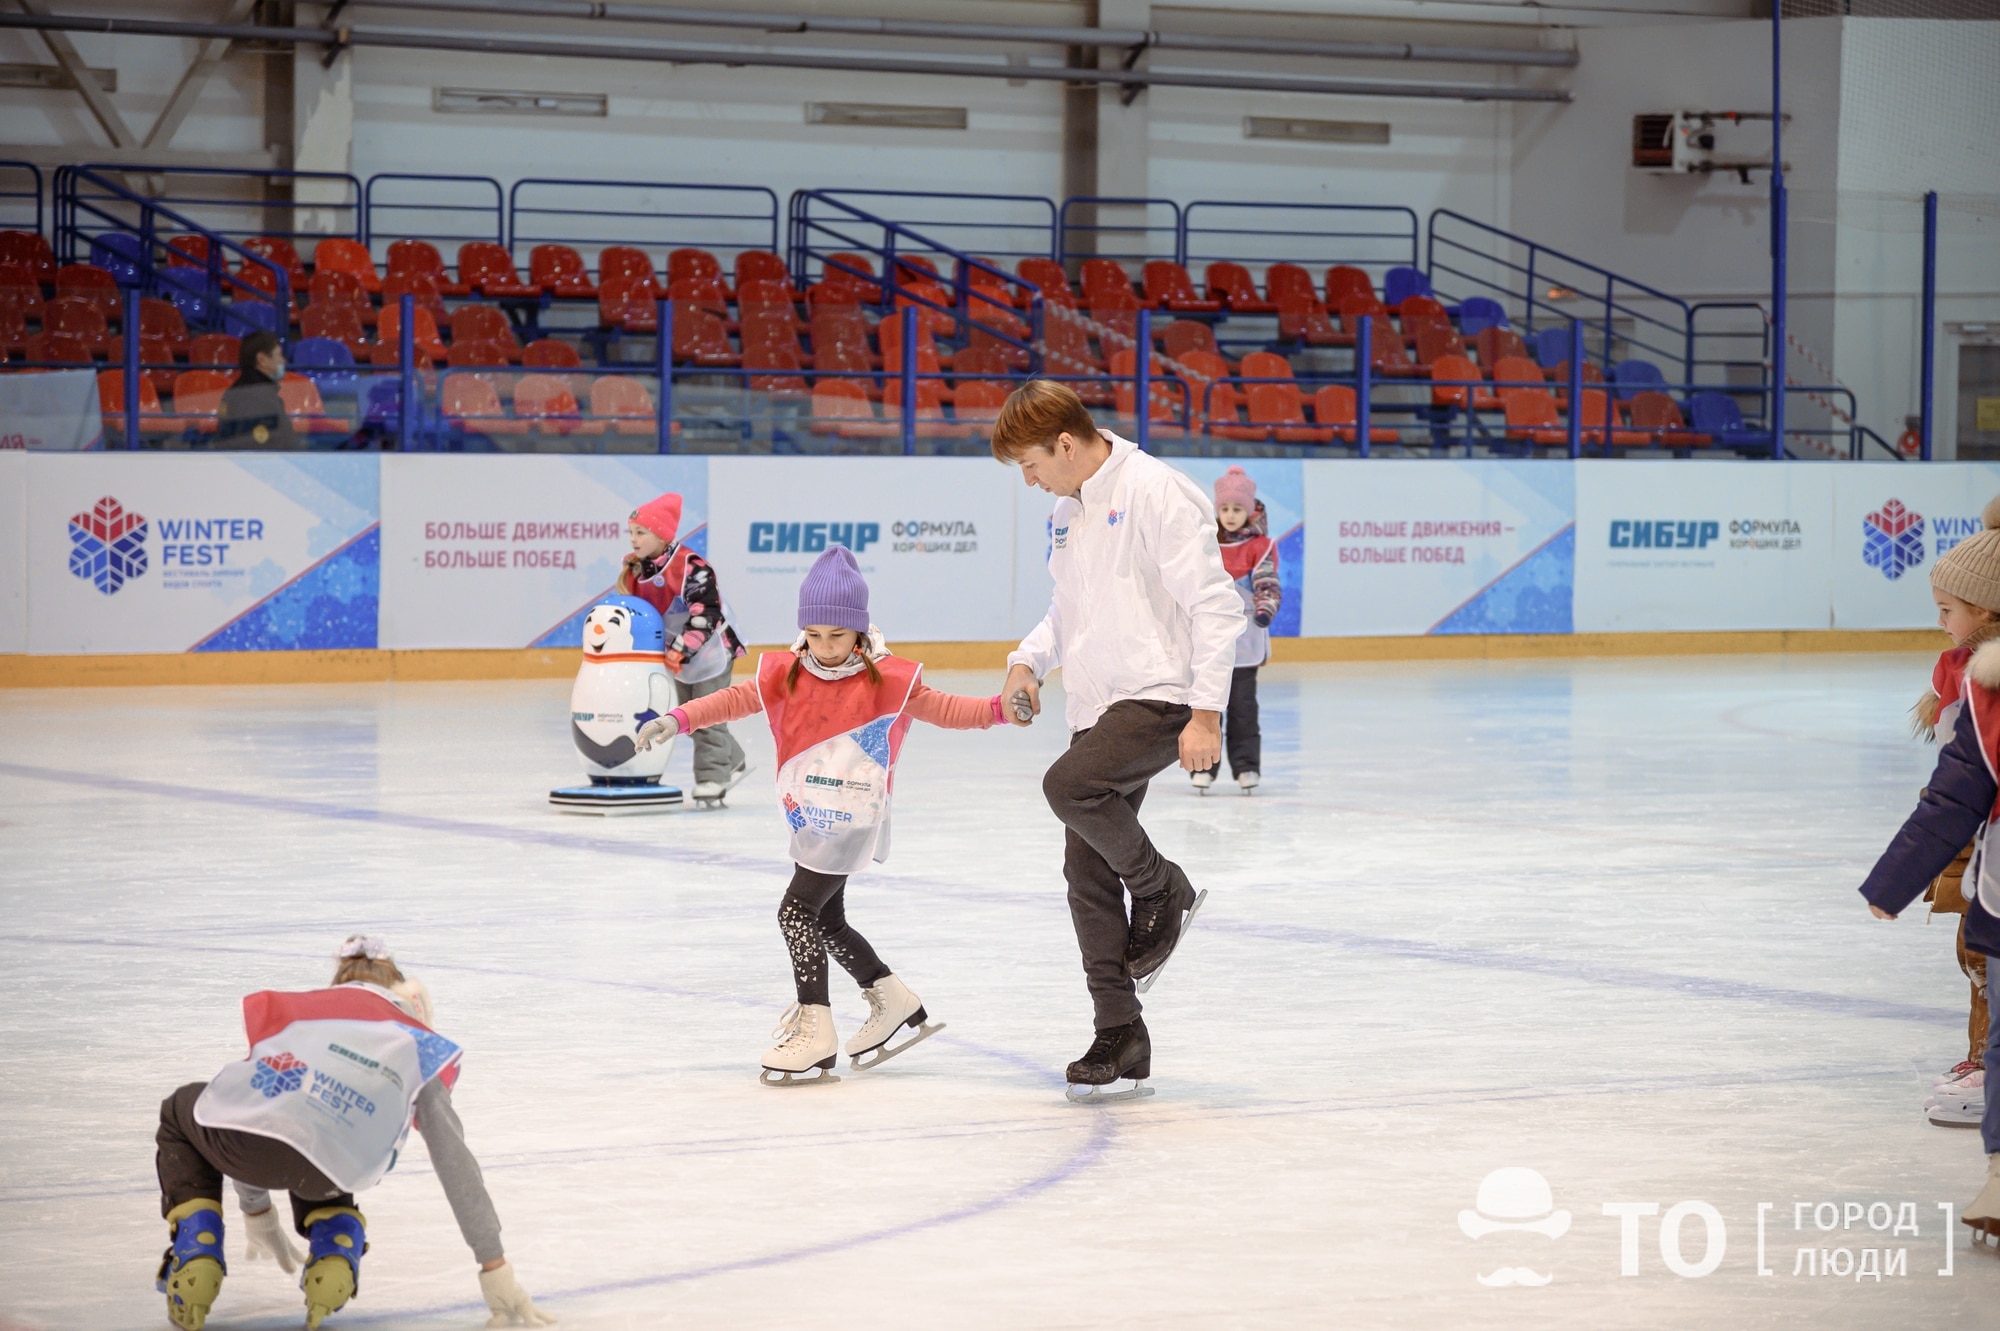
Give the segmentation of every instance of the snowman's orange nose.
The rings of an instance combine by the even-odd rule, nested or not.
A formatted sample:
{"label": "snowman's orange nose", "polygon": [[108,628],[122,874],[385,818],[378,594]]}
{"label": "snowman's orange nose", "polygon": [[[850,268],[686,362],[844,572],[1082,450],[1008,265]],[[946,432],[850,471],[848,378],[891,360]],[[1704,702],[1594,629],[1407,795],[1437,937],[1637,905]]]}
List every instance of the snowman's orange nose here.
{"label": "snowman's orange nose", "polygon": [[591,631],[598,636],[603,636],[607,630],[601,625],[593,625]]}

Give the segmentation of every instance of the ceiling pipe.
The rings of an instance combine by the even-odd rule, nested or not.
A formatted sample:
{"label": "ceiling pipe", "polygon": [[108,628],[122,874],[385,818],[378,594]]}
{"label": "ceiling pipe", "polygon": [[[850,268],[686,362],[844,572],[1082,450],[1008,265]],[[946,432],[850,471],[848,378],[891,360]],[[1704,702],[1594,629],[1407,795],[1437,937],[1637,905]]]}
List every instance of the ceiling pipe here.
{"label": "ceiling pipe", "polygon": [[1568,68],[1579,62],[1575,51],[1233,37],[1161,32],[1154,30],[1032,26],[865,18],[728,10],[671,9],[625,3],[599,3],[594,0],[351,0],[352,7],[409,11],[454,12],[531,18],[734,28],[786,34],[826,34],[1122,48],[1132,52],[1148,49],[1346,59],[1423,61]]}
{"label": "ceiling pipe", "polygon": [[1569,102],[1568,91],[1509,85],[1415,83],[1171,71],[1121,71],[808,53],[624,44],[614,45],[427,33],[393,29],[326,29],[107,17],[0,13],[0,28],[317,44],[337,49],[348,46],[692,65],[812,69],[883,74],[907,74],[1114,85],[1130,88],[1173,86],[1248,92],[1289,92],[1344,96],[1369,96],[1472,101]]}

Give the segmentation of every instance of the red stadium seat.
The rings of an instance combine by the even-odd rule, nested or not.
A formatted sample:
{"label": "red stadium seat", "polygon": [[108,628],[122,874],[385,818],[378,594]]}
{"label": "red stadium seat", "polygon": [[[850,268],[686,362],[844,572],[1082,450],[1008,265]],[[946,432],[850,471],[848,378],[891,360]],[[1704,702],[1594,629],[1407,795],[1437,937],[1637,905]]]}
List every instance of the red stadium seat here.
{"label": "red stadium seat", "polygon": [[[1104,374],[1104,363],[1092,350],[1087,330],[1079,318],[1067,307],[1051,302],[1044,306],[1044,358],[1047,372],[1060,376],[1087,376]],[[1070,386],[1087,405],[1107,405],[1113,402],[1109,388],[1100,381],[1084,379],[1069,381]]]}
{"label": "red stadium seat", "polygon": [[0,300],[0,362],[15,354],[24,354],[28,335],[25,315],[17,305]]}
{"label": "red stadium seat", "polygon": [[[1136,417],[1137,386],[1135,377],[1137,362],[1136,349],[1127,348],[1115,352],[1107,359],[1115,410],[1119,416],[1129,419]],[[1148,395],[1150,419],[1156,421],[1179,421],[1182,397],[1161,356],[1153,355],[1149,361],[1149,373],[1152,380]]]}
{"label": "red stadium seat", "polygon": [[1410,359],[1405,341],[1385,315],[1376,315],[1371,318],[1369,362],[1376,373],[1391,377],[1422,377],[1426,371]]}
{"label": "red stadium seat", "polygon": [[[389,276],[422,274],[432,277],[440,294],[461,297],[470,294],[469,288],[451,279],[438,249],[428,241],[412,239],[394,241],[389,247],[387,270]],[[383,293],[388,294],[386,284]]]}
{"label": "red stadium seat", "polygon": [[527,421],[546,431],[562,434],[572,433],[581,422],[581,413],[572,389],[564,378],[551,375],[529,374],[521,377],[515,385],[514,404],[516,419]]}
{"label": "red stadium seat", "polygon": [[1267,352],[1251,352],[1243,357],[1242,374],[1245,379],[1281,380],[1275,383],[1247,383],[1243,385],[1247,425],[1240,427],[1220,427],[1214,433],[1228,437],[1298,443],[1328,443],[1335,437],[1331,426],[1306,424],[1304,399],[1292,375],[1290,364],[1281,356]]}
{"label": "red stadium seat", "polygon": [[1325,308],[1313,295],[1287,290],[1280,294],[1278,305],[1278,320],[1280,337],[1288,341],[1302,342],[1309,346],[1352,345],[1354,336],[1336,329],[1329,319]]}
{"label": "red stadium seat", "polygon": [[366,326],[375,323],[375,310],[362,280],[352,273],[336,270],[325,270],[314,274],[308,288],[309,302],[307,312],[316,307],[341,306],[353,310],[360,325]]}
{"label": "red stadium seat", "polygon": [[658,430],[658,417],[652,397],[643,383],[630,376],[606,375],[597,378],[590,387],[590,415],[598,420],[586,422],[584,432],[593,433],[604,431],[608,426],[611,432],[623,435],[654,436]]}
{"label": "red stadium seat", "polygon": [[1431,366],[1442,356],[1466,357],[1466,347],[1460,335],[1448,325],[1427,321],[1420,321],[1415,334],[1415,360],[1420,365]]}
{"label": "red stadium seat", "polygon": [[546,337],[529,342],[522,351],[521,362],[525,367],[541,369],[581,369],[581,358],[575,347],[555,339]]}
{"label": "red stadium seat", "polygon": [[956,420],[989,424],[995,421],[1011,390],[1006,383],[987,379],[962,379],[956,381],[954,389],[954,415]]}
{"label": "red stadium seat", "polygon": [[189,344],[187,357],[191,367],[210,368],[220,366],[235,366],[239,363],[240,337],[224,333],[205,333],[193,337]]}
{"label": "red stadium seat", "polygon": [[1104,297],[1121,304],[1129,297],[1133,308],[1139,307],[1138,295],[1127,272],[1119,262],[1113,259],[1098,257],[1083,260],[1080,270],[1080,281],[1085,304],[1093,304]]}
{"label": "red stadium seat", "polygon": [[[1076,295],[1061,265],[1052,259],[1032,257],[1020,260],[1016,270],[1023,282],[1039,291],[1046,302],[1072,308],[1079,306]],[[1024,298],[1021,303],[1024,308],[1030,303],[1030,298]]]}
{"label": "red stadium seat", "polygon": [[337,302],[315,302],[302,312],[300,324],[301,336],[305,338],[327,338],[345,344],[357,362],[368,360],[370,352],[361,321],[361,312],[354,306]]}
{"label": "red stadium seat", "polygon": [[1557,445],[1566,443],[1567,437],[1553,396],[1544,389],[1510,389],[1503,394],[1506,421],[1506,433],[1509,438],[1541,444]]}
{"label": "red stadium seat", "polygon": [[1362,269],[1348,265],[1334,265],[1327,270],[1325,287],[1327,304],[1331,308],[1340,308],[1346,297],[1355,296],[1375,300],[1377,295],[1372,281]]}
{"label": "red stadium seat", "polygon": [[1206,323],[1189,320],[1176,320],[1166,325],[1161,338],[1161,349],[1167,356],[1178,359],[1190,351],[1204,351],[1220,357],[1222,353],[1216,340],[1212,326]]}
{"label": "red stadium seat", "polygon": [[43,332],[77,338],[97,354],[108,354],[110,342],[105,316],[99,306],[85,299],[74,297],[63,297],[46,303],[43,321]]}
{"label": "red stadium seat", "polygon": [[454,345],[460,341],[482,341],[496,344],[504,350],[508,361],[519,363],[522,355],[521,345],[506,314],[496,306],[468,304],[461,306],[450,315],[450,324]]}
{"label": "red stadium seat", "polygon": [[93,365],[95,361],[90,343],[73,335],[45,331],[31,336],[26,341],[24,360],[33,363],[43,363],[49,365]]}
{"label": "red stadium seat", "polygon": [[667,289],[666,295],[677,304],[677,316],[693,310],[702,310],[726,322],[730,319],[728,294],[719,275],[706,275],[698,277],[685,277],[672,282]]}
{"label": "red stadium seat", "polygon": [[475,241],[461,245],[457,255],[459,279],[468,293],[477,293],[490,299],[507,298],[531,298],[540,296],[542,289],[538,283],[521,279],[509,250],[494,242]]}
{"label": "red stadium seat", "polygon": [[540,244],[531,249],[529,261],[529,282],[558,297],[594,299],[599,295],[598,284],[591,279],[581,256],[573,247],[559,244]]}
{"label": "red stadium seat", "polygon": [[875,420],[875,414],[867,394],[860,384],[854,381],[822,378],[816,381],[812,390],[811,409],[813,417],[838,421]]}
{"label": "red stadium seat", "polygon": [[776,373],[753,374],[748,377],[748,385],[752,391],[777,395],[800,395],[808,392],[806,381],[801,375],[802,359],[795,349],[771,343],[745,341],[743,363],[745,370],[771,371]]}
{"label": "red stadium seat", "polygon": [[1496,366],[1502,357],[1529,358],[1529,352],[1521,336],[1510,329],[1494,326],[1479,329],[1474,341],[1478,362],[1485,366]]}
{"label": "red stadium seat", "polygon": [[29,266],[17,263],[0,263],[0,306],[15,309],[23,319],[40,322],[45,302],[41,284]]}
{"label": "red stadium seat", "polygon": [[[432,361],[444,360],[446,354],[432,310],[420,303],[415,307],[412,328],[412,338],[415,349]],[[400,305],[390,304],[381,309],[378,318],[378,347],[386,349],[389,363],[395,363],[398,352],[400,329]]]}
{"label": "red stadium seat", "polygon": [[1434,407],[1448,407],[1463,411],[1475,409],[1492,410],[1500,407],[1499,399],[1473,386],[1483,378],[1473,361],[1461,354],[1447,353],[1435,357],[1429,366],[1432,379],[1431,402]]}
{"label": "red stadium seat", "polygon": [[42,286],[54,283],[57,271],[52,248],[48,240],[39,233],[21,230],[0,231],[0,264],[18,264],[26,268]]}
{"label": "red stadium seat", "polygon": [[716,256],[706,250],[697,248],[679,248],[670,252],[667,258],[666,276],[669,286],[686,281],[712,282],[726,292],[727,287],[722,266]]}
{"label": "red stadium seat", "polygon": [[150,335],[164,339],[175,355],[184,354],[188,348],[188,334],[181,311],[170,302],[151,297],[142,297],[140,304],[140,329],[142,338]]}
{"label": "red stadium seat", "polygon": [[334,271],[350,273],[360,280],[365,291],[372,295],[381,291],[381,277],[367,248],[358,241],[344,237],[329,237],[318,242],[314,250],[313,267],[315,274]]}
{"label": "red stadium seat", "polygon": [[1449,316],[1444,306],[1432,297],[1420,295],[1411,295],[1402,300],[1396,307],[1399,320],[1406,334],[1412,331],[1414,321],[1427,321],[1440,322],[1449,327]]}
{"label": "red stadium seat", "polygon": [[600,285],[614,279],[640,279],[657,290],[663,289],[649,256],[636,247],[615,245],[606,247],[599,254],[598,278]]}
{"label": "red stadium seat", "polygon": [[1198,296],[1188,271],[1179,263],[1167,260],[1150,260],[1143,267],[1143,283],[1146,303],[1154,308],[1177,312],[1219,312],[1223,307],[1223,300]]}
{"label": "red stadium seat", "polygon": [[705,309],[676,310],[673,333],[673,356],[676,361],[709,367],[736,366],[741,359],[730,346],[727,331],[722,320]]}
{"label": "red stadium seat", "polygon": [[206,268],[211,246],[209,236],[196,234],[183,234],[171,237],[166,242],[166,262],[168,267],[183,267]]}
{"label": "red stadium seat", "polygon": [[517,435],[528,433],[532,427],[529,422],[507,417],[494,384],[482,375],[454,374],[444,378],[441,387],[441,411],[448,421],[476,433]]}
{"label": "red stadium seat", "polygon": [[[1313,416],[1317,425],[1333,427],[1334,437],[1342,442],[1354,443],[1358,434],[1358,413],[1355,389],[1347,385],[1323,385],[1315,392]],[[1371,443],[1396,443],[1399,439],[1398,431],[1391,427],[1376,426],[1371,423],[1369,438]]]}
{"label": "red stadium seat", "polygon": [[875,278],[872,262],[864,255],[848,252],[836,252],[827,256],[823,262],[822,285],[835,293],[849,293],[859,301],[874,302],[880,300],[880,284]]}
{"label": "red stadium seat", "polygon": [[232,372],[191,370],[176,376],[173,393],[173,415],[193,424],[203,433],[213,433],[217,427],[217,417],[223,393],[233,384],[237,376]]}
{"label": "red stadium seat", "polygon": [[1177,360],[1183,369],[1178,374],[1185,385],[1192,420],[1204,423],[1211,432],[1218,433],[1238,425],[1241,400],[1241,388],[1228,382],[1229,368],[1219,355],[1193,350]]}
{"label": "red stadium seat", "polygon": [[123,298],[116,280],[109,271],[87,264],[67,264],[58,269],[55,283],[56,297],[84,301],[97,307],[109,323],[118,321]]}
{"label": "red stadium seat", "polygon": [[[241,241],[243,249],[267,259],[285,271],[295,300],[306,289],[309,279],[308,272],[291,240],[282,237],[252,236]],[[237,272],[241,278],[249,271],[258,270],[260,266],[245,260],[239,264]]]}
{"label": "red stadium seat", "polygon": [[1281,307],[1290,298],[1320,305],[1324,311],[1329,304],[1322,300],[1310,274],[1301,266],[1287,263],[1270,265],[1266,274],[1266,287],[1268,299]]}
{"label": "red stadium seat", "polygon": [[471,367],[486,368],[500,368],[508,366],[512,360],[506,347],[499,342],[482,339],[462,339],[455,336],[448,350],[447,364],[454,369]]}
{"label": "red stadium seat", "polygon": [[599,318],[601,326],[633,332],[654,332],[658,327],[657,303],[662,294],[649,273],[641,275],[616,275],[605,277],[598,289]]}
{"label": "red stadium seat", "polygon": [[[1209,264],[1204,272],[1207,292],[1211,299],[1223,301],[1231,312],[1265,314],[1277,312],[1275,301],[1260,297],[1248,269],[1242,264],[1224,261]],[[1311,285],[1308,277],[1306,288],[1310,295]]]}
{"label": "red stadium seat", "polygon": [[1629,404],[1633,429],[1648,432],[1655,443],[1667,448],[1707,446],[1714,441],[1710,434],[1689,429],[1678,406],[1668,394],[1649,390],[1638,393]]}
{"label": "red stadium seat", "polygon": [[406,269],[389,273],[382,281],[381,291],[384,310],[398,306],[401,296],[408,294],[412,296],[417,310],[429,312],[435,326],[443,327],[448,323],[449,315],[443,300],[442,289],[434,274]]}
{"label": "red stadium seat", "polygon": [[1385,325],[1388,321],[1388,310],[1380,301],[1371,295],[1358,295],[1348,294],[1334,304],[1339,311],[1342,331],[1353,337],[1358,331],[1358,320],[1363,317],[1375,316]]}
{"label": "red stadium seat", "polygon": [[770,251],[744,250],[737,254],[734,261],[734,277],[739,299],[745,285],[752,282],[775,282],[784,288],[789,299],[797,295],[792,287],[789,272],[782,257]]}
{"label": "red stadium seat", "polygon": [[317,385],[312,379],[300,374],[286,373],[279,386],[280,397],[295,430],[304,433],[346,433],[350,427],[347,421],[329,416]]}
{"label": "red stadium seat", "polygon": [[[1553,380],[1553,392],[1559,409],[1567,409],[1568,393],[1569,363],[1565,361],[1552,368],[1549,375]],[[1586,359],[1582,364],[1579,374],[1582,383],[1586,385],[1606,383],[1604,373],[1595,362]],[[1520,365],[1534,364],[1525,357],[1509,357],[1502,360],[1502,365],[1510,361],[1519,362],[1509,377],[1521,378]],[[1495,365],[1496,378],[1499,373],[1499,365]]]}
{"label": "red stadium seat", "polygon": [[[124,431],[124,375],[122,369],[107,369],[98,371],[97,380],[101,415],[107,434],[123,435]],[[139,423],[141,431],[165,425],[160,395],[153,374],[142,374],[139,381]]]}

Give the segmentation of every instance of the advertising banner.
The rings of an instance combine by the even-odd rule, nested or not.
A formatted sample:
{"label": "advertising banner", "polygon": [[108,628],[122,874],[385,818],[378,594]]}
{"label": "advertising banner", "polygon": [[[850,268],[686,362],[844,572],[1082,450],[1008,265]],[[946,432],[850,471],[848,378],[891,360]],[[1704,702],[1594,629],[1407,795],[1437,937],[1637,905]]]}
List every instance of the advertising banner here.
{"label": "advertising banner", "polygon": [[1352,460],[1302,462],[1304,503],[1313,535],[1304,552],[1302,634],[1313,636],[1570,632],[1575,525],[1574,471],[1566,465],[1530,461]]}
{"label": "advertising banner", "polygon": [[1897,629],[1935,626],[1938,614],[1929,586],[1929,574],[1937,559],[1959,541],[1981,529],[1981,508],[2000,493],[2000,466],[1974,463],[1916,465],[1889,462],[1841,466],[1833,469],[1832,587],[1834,627],[1848,629]]}
{"label": "advertising banner", "polygon": [[[382,492],[384,589],[381,638],[384,648],[509,648],[577,645],[587,610],[612,587],[630,546],[627,531],[630,512],[664,492],[678,492],[684,498],[680,538],[701,554],[708,545],[708,458],[652,455],[394,455],[383,458]],[[734,603],[735,589],[726,573],[719,579],[726,599]]]}
{"label": "advertising banner", "polygon": [[1006,638],[1014,621],[1016,492],[1027,495],[1017,472],[981,458],[928,458],[919,466],[901,458],[717,457],[710,460],[711,536],[709,554],[744,640],[788,643],[796,634],[797,587],[813,561],[830,545],[848,546],[871,587],[871,612],[892,646],[899,641],[996,641]]}
{"label": "advertising banner", "polygon": [[30,652],[43,653],[225,651],[376,647],[379,569],[378,460],[372,456],[296,454],[86,454],[28,454],[27,554]]}
{"label": "advertising banner", "polygon": [[1282,602],[1269,630],[1272,636],[1299,637],[1304,601],[1306,530],[1304,463],[1296,459],[1234,459],[1176,458],[1169,461],[1198,484],[1213,504],[1215,482],[1230,466],[1241,466],[1256,485],[1256,499],[1265,506],[1268,536],[1276,543]]}
{"label": "advertising banner", "polygon": [[1833,566],[1837,556],[1831,530],[1833,476],[1847,468],[1835,464],[1626,460],[1585,460],[1577,463],[1576,632],[1824,629],[1830,627]]}
{"label": "advertising banner", "polygon": [[27,511],[26,453],[19,451],[0,451],[0,652],[21,652],[26,650],[28,630],[26,515]]}

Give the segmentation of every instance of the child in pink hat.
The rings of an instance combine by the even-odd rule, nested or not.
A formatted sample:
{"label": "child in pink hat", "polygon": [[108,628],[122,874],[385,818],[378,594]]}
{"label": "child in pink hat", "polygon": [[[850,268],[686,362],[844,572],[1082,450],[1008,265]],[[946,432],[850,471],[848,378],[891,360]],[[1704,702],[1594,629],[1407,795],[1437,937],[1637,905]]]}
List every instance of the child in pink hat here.
{"label": "child in pink hat", "polygon": [[[676,541],[684,503],[681,495],[669,492],[647,502],[630,515],[628,531],[632,549],[621,570],[616,590],[645,600],[660,612],[665,623],[666,662],[679,704],[705,697],[730,686],[734,661],[746,650],[729,624],[713,567],[700,555]],[[717,726],[694,739],[694,800],[704,805],[718,804],[748,768],[745,753],[725,726]]]}
{"label": "child in pink hat", "polygon": [[[1237,585],[1247,622],[1239,640],[1224,724],[1225,744],[1232,775],[1246,795],[1261,782],[1261,743],[1257,691],[1257,671],[1269,658],[1269,628],[1282,602],[1276,543],[1269,537],[1266,509],[1257,497],[1254,480],[1239,466],[1230,466],[1213,486],[1218,523],[1218,539],[1225,568]],[[1191,774],[1193,785],[1205,794],[1221,769],[1220,764]]]}

